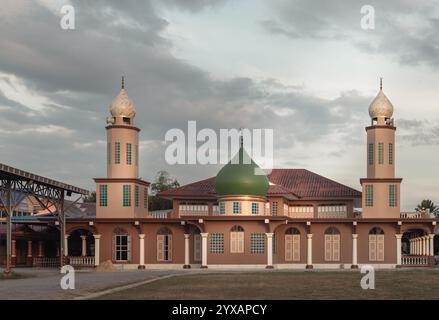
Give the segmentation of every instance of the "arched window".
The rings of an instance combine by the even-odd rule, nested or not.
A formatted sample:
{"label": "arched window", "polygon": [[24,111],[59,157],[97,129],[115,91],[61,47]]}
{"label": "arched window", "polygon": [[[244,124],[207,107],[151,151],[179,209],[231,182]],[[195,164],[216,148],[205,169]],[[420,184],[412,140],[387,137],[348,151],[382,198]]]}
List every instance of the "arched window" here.
{"label": "arched window", "polygon": [[237,225],[236,225],[231,228],[230,237],[230,252],[233,253],[243,253],[244,251],[244,230],[241,226]]}
{"label": "arched window", "polygon": [[340,259],[340,233],[338,229],[333,227],[329,227],[325,232],[324,239],[325,237],[325,261],[339,261]]}
{"label": "arched window", "polygon": [[369,261],[384,261],[384,232],[381,228],[377,227],[375,227],[370,230],[369,235]]}
{"label": "arched window", "polygon": [[126,230],[125,230],[121,228],[116,228],[113,232],[113,260],[116,261],[124,262],[132,260],[131,259],[131,237]]}
{"label": "arched window", "polygon": [[288,228],[285,233],[286,234],[296,235],[300,235],[300,231],[296,228],[293,227],[289,228]]}
{"label": "arched window", "polygon": [[371,229],[369,233],[371,236],[371,234],[378,235],[384,235],[384,231],[379,227],[375,227]]}
{"label": "arched window", "polygon": [[297,228],[291,227],[293,228],[288,228],[285,233],[285,261],[300,261],[300,232]]}
{"label": "arched window", "polygon": [[172,232],[169,228],[165,227],[158,229],[157,236],[157,261],[165,262],[170,261],[172,261]]}

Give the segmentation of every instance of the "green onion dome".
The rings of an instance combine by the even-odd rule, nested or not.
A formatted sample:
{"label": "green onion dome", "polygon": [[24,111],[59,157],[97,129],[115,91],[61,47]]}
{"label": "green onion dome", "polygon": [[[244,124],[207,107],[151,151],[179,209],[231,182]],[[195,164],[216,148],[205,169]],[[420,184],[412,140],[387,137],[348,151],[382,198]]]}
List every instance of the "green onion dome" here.
{"label": "green onion dome", "polygon": [[240,150],[231,161],[220,170],[216,177],[216,191],[219,196],[234,195],[259,196],[265,196],[269,187],[269,182],[267,176],[264,174],[256,174],[259,173],[263,173],[259,166],[252,160],[242,146],[241,146]]}

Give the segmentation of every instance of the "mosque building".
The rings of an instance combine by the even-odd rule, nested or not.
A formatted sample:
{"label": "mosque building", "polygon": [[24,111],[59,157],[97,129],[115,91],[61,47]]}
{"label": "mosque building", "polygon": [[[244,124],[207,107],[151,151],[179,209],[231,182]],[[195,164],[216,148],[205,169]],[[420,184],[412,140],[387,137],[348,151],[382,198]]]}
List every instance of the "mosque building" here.
{"label": "mosque building", "polygon": [[396,153],[395,137],[396,127],[393,118],[394,107],[381,88],[369,107],[370,123],[366,128],[367,140],[367,177],[360,179],[361,192],[305,169],[273,169],[269,175],[256,175],[257,164],[250,158],[242,143],[236,157],[223,167],[216,176],[162,192],[157,196],[173,201],[173,210],[154,212],[148,210],[148,182],[139,178],[139,128],[134,125],[136,108],[123,86],[109,108],[111,115],[107,120],[107,177],[94,179],[96,183],[96,207],[93,213],[69,215],[65,244],[66,261],[75,266],[97,266],[108,261],[120,268],[198,268],[245,267],[315,269],[322,268],[356,268],[365,264],[386,268],[406,266],[426,266],[434,264],[435,246],[438,220],[426,212],[412,213],[400,213],[401,178],[395,176]]}

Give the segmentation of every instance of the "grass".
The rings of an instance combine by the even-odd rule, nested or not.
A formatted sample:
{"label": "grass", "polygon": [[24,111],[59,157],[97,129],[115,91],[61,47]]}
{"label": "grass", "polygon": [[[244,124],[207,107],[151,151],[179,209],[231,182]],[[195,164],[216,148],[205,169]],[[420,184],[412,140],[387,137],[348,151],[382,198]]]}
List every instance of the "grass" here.
{"label": "grass", "polygon": [[418,270],[399,270],[375,271],[375,290],[363,290],[360,285],[360,280],[364,275],[357,271],[301,271],[249,272],[225,272],[178,276],[101,297],[100,299],[439,299],[439,270],[428,269]]}

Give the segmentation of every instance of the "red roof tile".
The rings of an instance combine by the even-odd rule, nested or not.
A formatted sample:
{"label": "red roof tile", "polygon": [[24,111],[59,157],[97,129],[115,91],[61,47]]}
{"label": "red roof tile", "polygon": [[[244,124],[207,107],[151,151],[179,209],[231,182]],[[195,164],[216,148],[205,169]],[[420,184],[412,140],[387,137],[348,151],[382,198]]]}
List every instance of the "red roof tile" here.
{"label": "red roof tile", "polygon": [[[270,182],[270,186],[267,194],[268,196],[283,195],[290,195],[300,198],[361,198],[361,192],[319,175],[305,169],[273,169],[268,178]],[[215,185],[215,176],[207,179],[195,182],[187,185],[162,192],[158,196],[169,198],[196,198],[200,197],[205,198],[216,198]]]}

